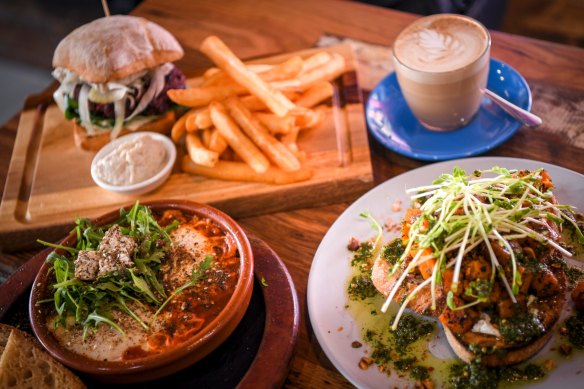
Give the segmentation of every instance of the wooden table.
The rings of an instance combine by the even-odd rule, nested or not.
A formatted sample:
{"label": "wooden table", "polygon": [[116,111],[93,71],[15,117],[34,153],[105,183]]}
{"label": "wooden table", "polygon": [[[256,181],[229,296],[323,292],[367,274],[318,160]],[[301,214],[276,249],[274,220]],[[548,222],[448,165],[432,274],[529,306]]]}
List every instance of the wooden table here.
{"label": "wooden table", "polygon": [[[197,74],[211,64],[197,49],[201,41],[209,34],[217,34],[243,58],[248,58],[298,50],[313,46],[322,34],[331,34],[389,46],[401,29],[417,17],[359,3],[328,0],[314,1],[257,0],[233,1],[187,1],[145,0],[133,13],[159,23],[176,36],[186,50],[186,56],[178,64],[189,76]],[[552,163],[584,174],[584,50],[501,33],[492,32],[492,55],[518,69],[530,84],[534,101],[533,110],[544,118],[544,125],[537,129],[522,128],[507,142],[486,155],[526,158]],[[352,387],[327,359],[312,333],[306,309],[306,288],[311,261],[320,242],[329,227],[349,203],[342,203],[315,208],[310,208],[238,219],[239,223],[267,242],[285,262],[295,283],[301,308],[301,327],[297,349],[285,387]],[[379,183],[394,176],[425,164],[388,151],[371,139],[371,149],[375,183]],[[18,122],[17,115],[0,129],[0,185],[4,183]],[[31,252],[3,253],[0,270],[10,271],[29,257]]]}

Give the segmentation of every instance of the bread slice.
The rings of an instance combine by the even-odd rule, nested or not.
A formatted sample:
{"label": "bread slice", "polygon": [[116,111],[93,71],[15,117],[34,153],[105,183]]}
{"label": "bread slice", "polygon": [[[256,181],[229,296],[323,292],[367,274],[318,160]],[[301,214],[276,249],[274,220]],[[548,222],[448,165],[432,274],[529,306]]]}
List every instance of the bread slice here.
{"label": "bread slice", "polygon": [[[561,267],[549,267],[556,278],[560,287],[561,292],[550,296],[542,297],[532,304],[531,308],[535,310],[539,319],[546,331],[543,335],[529,343],[515,346],[507,343],[502,339],[478,333],[473,333],[472,341],[466,335],[471,332],[459,336],[451,331],[446,324],[442,323],[448,343],[459,358],[469,364],[476,356],[469,349],[471,344],[481,344],[494,351],[481,356],[481,364],[490,367],[509,365],[520,363],[534,356],[551,338],[553,328],[559,320],[567,298],[565,293],[566,285],[566,276]],[[373,265],[371,279],[377,290],[387,297],[408,265],[404,263],[395,273],[390,276],[391,265],[384,258],[378,257]],[[413,300],[409,302],[408,308],[421,315],[438,316],[447,308],[445,296],[442,285],[438,285],[436,291],[436,310],[431,309],[431,296],[429,286],[421,289]],[[394,297],[394,301],[401,301],[422,281],[421,277],[412,272],[404,280]]]}
{"label": "bread slice", "polygon": [[[515,347],[505,346],[499,349],[500,353],[494,353],[481,356],[481,364],[491,367],[517,364],[527,360],[536,354],[549,340],[552,336],[554,327],[558,322],[561,316],[567,297],[565,293],[566,277],[564,271],[560,268],[554,268],[553,272],[562,286],[562,292],[552,296],[541,299],[539,302],[532,304],[542,325],[545,329],[545,333],[540,337],[527,344]],[[443,324],[442,326],[445,332],[446,338],[452,349],[460,359],[468,363],[476,356],[469,349],[469,345],[463,340],[465,336],[458,336],[449,330],[447,326]],[[478,334],[476,338],[483,337],[483,339],[489,338],[489,335],[482,335]]]}
{"label": "bread slice", "polygon": [[[491,354],[482,356],[481,361],[482,365],[491,367],[502,366],[517,364],[527,360],[533,356],[548,342],[552,335],[551,330],[538,339],[533,342],[523,347],[514,349],[507,350],[504,355]],[[457,356],[466,363],[470,363],[475,357],[473,353],[469,351],[465,345],[445,326],[443,326],[448,343]]]}
{"label": "bread slice", "polygon": [[[73,122],[74,140],[76,146],[89,151],[97,151],[106,144],[111,141],[110,132],[106,132],[97,135],[89,136],[84,128],[75,122]],[[147,131],[165,134],[169,134],[172,127],[176,121],[176,112],[173,110],[168,110],[158,118],[152,121],[146,123],[134,130],[122,129],[119,136],[138,131]]]}
{"label": "bread slice", "polygon": [[8,341],[8,339],[13,328],[13,327],[0,323],[0,357],[1,357]]}
{"label": "bread slice", "polygon": [[[70,389],[85,388],[85,386],[81,380],[55,360],[47,353],[39,348],[34,339],[25,333],[15,328],[11,328],[4,350],[0,359],[0,388],[29,388],[33,389],[50,388],[66,388]],[[4,336],[9,326],[3,325],[0,328],[0,338],[4,339]]]}
{"label": "bread slice", "polygon": [[172,34],[157,24],[140,17],[124,15],[115,15],[97,19],[74,30],[59,43],[54,53],[53,60],[53,66],[69,69],[89,83],[102,83],[121,79],[137,72],[180,59],[184,53],[182,48]]}
{"label": "bread slice", "polygon": [[[374,263],[372,269],[371,278],[373,283],[377,290],[387,298],[396,284],[398,280],[403,274],[407,265],[405,261],[402,265],[393,275],[389,276],[393,266],[388,263],[383,257],[379,256]],[[437,287],[435,299],[436,307],[432,310],[432,299],[430,286],[429,285],[419,290],[415,298],[409,303],[408,308],[417,313],[423,315],[438,317],[444,308],[446,301],[445,295],[441,286]],[[416,276],[413,272],[407,276],[395,295],[393,300],[397,302],[401,301],[411,292],[417,287],[422,280],[420,275]]]}

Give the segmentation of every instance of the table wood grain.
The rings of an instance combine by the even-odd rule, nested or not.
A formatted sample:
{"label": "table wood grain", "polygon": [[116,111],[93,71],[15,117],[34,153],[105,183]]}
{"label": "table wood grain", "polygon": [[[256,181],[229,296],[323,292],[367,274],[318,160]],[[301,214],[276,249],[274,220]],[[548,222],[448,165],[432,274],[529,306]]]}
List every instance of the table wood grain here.
{"label": "table wood grain", "polygon": [[[360,3],[329,0],[299,0],[292,2],[283,0],[189,1],[144,0],[134,13],[161,24],[177,37],[185,49],[186,55],[178,64],[189,76],[197,74],[211,64],[198,49],[200,42],[209,34],[219,35],[240,57],[249,58],[298,50],[313,46],[323,34],[330,34],[390,46],[400,30],[417,17]],[[584,118],[582,112],[584,101],[584,50],[575,48],[492,31],[492,55],[519,70],[531,86],[534,100],[533,111],[544,116],[545,124],[537,129],[522,128],[507,142],[491,151],[486,155],[525,158],[551,163],[584,173]],[[265,241],[278,253],[288,267],[297,289],[301,311],[301,325],[296,352],[285,386],[290,388],[337,387],[351,387],[350,383],[329,362],[317,342],[311,329],[306,307],[306,286],[313,255],[329,227],[349,204],[340,203],[330,205],[237,219],[239,223]],[[375,183],[379,183],[394,176],[426,164],[388,151],[370,138]],[[0,129],[0,185],[4,183],[18,121],[17,115]],[[17,264],[29,258],[30,252],[0,253],[0,271],[10,271]]]}

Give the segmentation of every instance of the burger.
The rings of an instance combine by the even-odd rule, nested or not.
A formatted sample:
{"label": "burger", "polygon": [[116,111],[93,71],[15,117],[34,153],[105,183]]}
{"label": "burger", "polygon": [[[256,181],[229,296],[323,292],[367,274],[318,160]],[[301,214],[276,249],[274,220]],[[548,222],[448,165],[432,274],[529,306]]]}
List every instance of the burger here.
{"label": "burger", "polygon": [[169,131],[176,119],[175,105],[166,95],[167,89],[185,89],[186,77],[172,62],[182,58],[184,52],[177,40],[164,28],[141,17],[117,15],[97,19],[74,30],[58,44],[53,56],[54,76],[61,84],[54,94],[54,99],[66,118],[73,121],[75,145],[87,150],[97,150],[116,137],[131,131],[153,131],[163,133]]}

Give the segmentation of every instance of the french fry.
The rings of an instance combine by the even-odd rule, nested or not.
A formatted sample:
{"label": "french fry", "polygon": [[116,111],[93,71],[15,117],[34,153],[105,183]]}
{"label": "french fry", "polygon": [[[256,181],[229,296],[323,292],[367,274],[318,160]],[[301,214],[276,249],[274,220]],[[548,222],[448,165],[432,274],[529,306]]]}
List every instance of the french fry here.
{"label": "french fry", "polygon": [[171,139],[177,144],[183,138],[187,131],[186,127],[186,123],[188,116],[194,113],[198,109],[191,109],[182,115],[174,124],[171,130]]}
{"label": "french fry", "polygon": [[[257,97],[253,95],[248,95],[240,97],[241,102],[251,111],[262,111],[267,110],[267,105]],[[289,99],[292,101],[296,100],[301,95],[297,92],[293,91],[283,91],[282,93]]]}
{"label": "french fry", "polygon": [[[212,130],[210,129],[201,130],[199,134],[204,147],[210,150],[209,143],[210,145],[210,138]],[[219,155],[221,154],[219,153],[218,153]],[[211,150],[214,151],[216,150]]]}
{"label": "french fry", "polygon": [[[246,67],[250,70],[259,75],[263,80],[267,82],[284,80],[294,77],[303,70],[303,62],[302,58],[298,56],[294,56],[281,63],[276,65],[258,64],[247,64]],[[221,70],[219,70],[206,77],[202,85],[204,86],[219,85],[227,85],[235,83],[235,81],[228,74]]]}
{"label": "french fry", "polygon": [[[203,77],[206,81],[214,77],[217,77],[218,74],[221,74],[221,78],[228,75],[221,69],[216,67],[213,67],[208,69],[204,72]],[[267,64],[263,64],[257,63],[255,64],[247,64],[248,69],[256,73],[264,72],[272,68],[275,65]]]}
{"label": "french fry", "polygon": [[210,112],[207,106],[198,112],[197,115],[194,120],[194,123],[197,129],[204,129],[212,127],[213,124],[210,117]]}
{"label": "french fry", "polygon": [[332,60],[323,65],[311,69],[305,72],[303,72],[296,78],[287,80],[272,82],[270,85],[274,88],[280,90],[305,90],[315,83],[323,80],[330,81],[342,74],[345,68],[345,61],[343,57],[337,53],[333,53]]}
{"label": "french fry", "polygon": [[[215,86],[224,85],[235,84],[235,82],[226,72],[221,69],[213,68],[218,71],[212,72],[207,78],[206,76],[201,86]],[[268,71],[273,68],[273,65],[261,64],[255,65],[247,65],[248,69],[258,74],[262,72]]]}
{"label": "french fry", "polygon": [[301,107],[311,108],[332,96],[334,91],[333,86],[329,81],[324,81],[324,80],[315,83],[308,89],[297,99],[295,100],[295,104]]}
{"label": "french fry", "polygon": [[170,99],[176,103],[184,106],[193,107],[198,107],[207,105],[211,102],[217,100],[222,100],[230,96],[238,94],[242,94],[246,92],[245,88],[236,84],[224,86],[213,86],[199,87],[184,89],[171,89],[167,91],[167,94]]}
{"label": "french fry", "polygon": [[260,99],[253,95],[247,95],[249,96],[244,96],[240,98],[241,101],[249,110],[254,111],[259,111],[266,110],[267,108],[264,102],[260,100]]}
{"label": "french fry", "polygon": [[208,148],[211,150],[216,152],[221,155],[229,146],[225,139],[221,135],[217,129],[209,130],[209,139]]}
{"label": "french fry", "polygon": [[300,151],[296,142],[298,137],[299,132],[299,128],[298,127],[294,127],[289,133],[283,135],[281,139],[281,141],[292,153],[296,154]]}
{"label": "french fry", "polygon": [[231,98],[226,101],[226,106],[230,114],[235,121],[243,130],[250,139],[264,152],[267,157],[279,167],[286,171],[295,171],[300,169],[300,163],[296,158],[285,146],[272,136],[269,132],[249,110],[236,98]]}
{"label": "french fry", "polygon": [[332,57],[331,54],[325,51],[321,51],[305,59],[304,58],[302,72],[304,73],[309,71],[315,68],[323,65],[330,61]]}
{"label": "french fry", "polygon": [[255,73],[249,70],[217,36],[210,36],[203,41],[200,48],[201,51],[214,61],[217,66],[222,69],[234,79],[239,84],[246,88],[251,94],[256,95],[259,99],[263,101],[270,110],[279,116],[284,116],[296,106],[280,92],[276,90],[264,81]]}
{"label": "french fry", "polygon": [[175,122],[171,130],[171,139],[177,144],[186,133],[186,127],[185,125],[187,117],[187,114],[185,113]]}
{"label": "french fry", "polygon": [[264,81],[268,82],[284,80],[294,77],[300,73],[303,67],[303,62],[300,56],[294,56],[264,72],[259,73],[259,75]]}
{"label": "french fry", "polygon": [[253,115],[273,134],[286,134],[290,132],[295,125],[296,121],[295,116],[291,116],[279,117],[274,114],[270,113],[257,112]]}
{"label": "french fry", "polygon": [[214,167],[208,167],[196,164],[186,155],[182,161],[182,170],[189,173],[216,179],[235,181],[257,182],[282,185],[283,184],[289,184],[309,180],[313,175],[313,171],[305,167],[293,172],[288,172],[274,166],[271,166],[265,173],[259,173],[255,171],[246,163],[233,161],[219,160]]}
{"label": "french fry", "polygon": [[254,144],[250,139],[245,136],[237,125],[228,114],[222,103],[218,102],[212,102],[209,107],[212,122],[221,135],[227,142],[232,149],[255,171],[259,173],[267,171],[270,164],[268,160]]}
{"label": "french fry", "polygon": [[295,123],[295,127],[302,129],[314,128],[319,125],[324,119],[326,115],[324,107],[317,107],[316,109],[312,109],[298,110],[294,112]]}
{"label": "french fry", "polygon": [[195,111],[187,116],[186,119],[185,123],[186,131],[190,133],[190,132],[194,132],[198,129],[195,123],[196,115],[197,117],[197,112]]}
{"label": "french fry", "polygon": [[186,145],[188,156],[191,160],[197,164],[204,166],[211,167],[215,166],[219,158],[219,154],[204,147],[204,146],[197,133],[191,133],[186,135]]}
{"label": "french fry", "polygon": [[223,72],[221,70],[221,69],[214,67],[208,69],[204,72],[203,77],[206,80],[212,78],[215,74]]}

